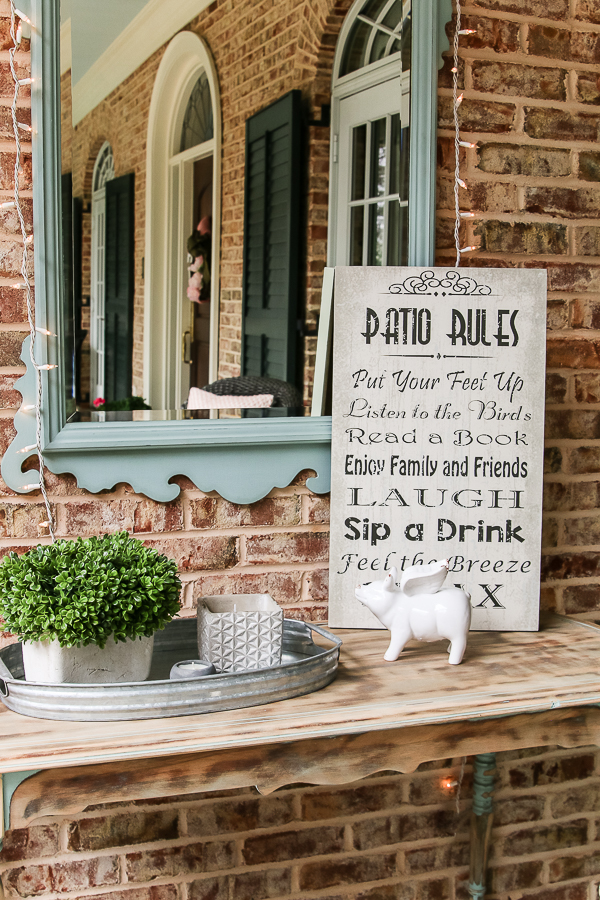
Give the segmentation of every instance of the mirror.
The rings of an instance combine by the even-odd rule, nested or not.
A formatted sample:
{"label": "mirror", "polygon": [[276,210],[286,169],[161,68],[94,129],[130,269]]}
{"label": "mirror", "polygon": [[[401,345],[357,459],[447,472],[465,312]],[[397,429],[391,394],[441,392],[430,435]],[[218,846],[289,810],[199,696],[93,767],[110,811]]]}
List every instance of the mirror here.
{"label": "mirror", "polygon": [[[325,383],[314,383],[319,301],[310,284],[324,251],[308,237],[323,219],[323,210],[305,212],[315,158],[309,142],[315,140],[300,91],[291,91],[256,110],[249,104],[240,122],[222,116],[221,88],[228,98],[233,87],[222,72],[220,84],[213,52],[195,19],[172,34],[163,17],[149,16],[154,5],[144,0],[61,0],[61,188],[63,215],[64,291],[68,316],[67,405],[71,422],[137,421],[308,416],[315,391],[325,391]],[[332,100],[336,147],[331,174],[337,207],[335,233],[330,233],[339,265],[383,265],[407,262],[411,21],[411,0],[364,0],[353,8],[339,42]],[[143,41],[146,52],[131,49]]]}
{"label": "mirror", "polygon": [[[334,54],[331,107],[310,108],[309,96],[326,102],[329,89],[321,74],[286,93],[273,91],[260,103],[251,98],[244,73],[221,40],[210,0],[108,0],[101,4],[65,0],[61,14],[60,0],[21,0],[32,21],[32,87],[34,247],[36,320],[51,333],[36,340],[36,361],[42,365],[41,448],[49,471],[74,475],[80,487],[96,493],[122,481],[154,500],[169,501],[179,494],[178,476],[187,476],[200,491],[218,491],[226,500],[246,504],[266,496],[273,487],[288,485],[301,470],[314,470],[306,485],[318,494],[329,490],[331,422],[327,415],[307,415],[310,401],[326,384],[326,358],[315,334],[329,331],[328,316],[320,315],[322,266],[361,262],[357,248],[362,220],[363,265],[391,261],[395,251],[411,265],[431,265],[434,250],[436,77],[451,0],[378,0],[356,0],[342,22]],[[196,411],[183,409],[191,389],[205,379],[276,378],[302,395],[301,415],[289,415],[295,406],[235,408],[240,419],[217,407]],[[9,487],[21,493],[33,490],[27,462],[36,439],[36,378],[26,341],[21,355],[27,372],[16,384],[24,400],[14,419],[16,436],[2,459],[2,476]],[[131,396],[141,396],[151,409],[93,409],[92,385],[127,392],[130,372]],[[355,102],[365,90],[387,83],[392,106],[360,112]],[[104,345],[100,305],[90,319],[92,262],[99,285],[104,271]],[[95,228],[94,259],[91,250],[95,191],[114,225]],[[212,268],[189,272],[187,240],[196,237],[191,263],[210,252]],[[315,35],[315,52],[329,71],[331,36]],[[393,206],[405,207],[407,115],[410,108],[409,214]],[[363,196],[349,193],[348,171],[362,172],[365,159]],[[397,156],[398,138],[405,169],[388,176],[390,154]],[[191,362],[194,347],[208,340],[208,352]],[[80,55],[74,40],[81,30],[89,45]],[[103,110],[93,134],[83,127]],[[410,72],[401,68],[411,42]],[[81,421],[92,414],[105,413],[104,421]],[[212,139],[206,86],[207,81],[212,105]],[[112,257],[112,286],[107,278],[107,257]],[[405,37],[410,13],[412,42]],[[371,167],[387,173],[371,179]]]}

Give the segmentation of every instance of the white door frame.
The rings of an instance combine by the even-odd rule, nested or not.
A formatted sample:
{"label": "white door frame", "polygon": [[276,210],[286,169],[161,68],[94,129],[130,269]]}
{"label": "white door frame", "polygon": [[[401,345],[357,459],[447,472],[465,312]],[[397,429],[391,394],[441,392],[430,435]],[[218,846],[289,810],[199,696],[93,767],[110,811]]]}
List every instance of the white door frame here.
{"label": "white door frame", "polygon": [[[112,148],[107,140],[100,149],[95,160],[92,179],[90,264],[90,404],[98,397],[104,397],[105,325],[105,262],[106,228],[106,182],[114,177],[114,164],[112,160]],[[107,172],[99,171],[104,164],[109,150],[111,164]],[[98,177],[103,179],[100,187],[96,188]]]}
{"label": "white door frame", "polygon": [[[332,142],[330,154],[328,237],[327,266],[347,264],[346,258],[340,259],[338,248],[338,230],[342,227],[347,231],[347,210],[340,209],[339,185],[338,178],[342,177],[340,161],[340,104],[342,100],[400,76],[402,85],[402,101],[405,102],[405,95],[410,99],[411,79],[411,71],[402,72],[398,56],[390,56],[340,78],[339,73],[344,48],[352,26],[364,4],[364,0],[357,0],[346,16],[336,46],[333,70],[333,85],[331,101],[331,130]],[[365,114],[365,119],[373,117]],[[351,177],[348,171],[345,176]]]}
{"label": "white door frame", "polygon": [[[220,144],[221,128],[220,97],[216,70],[210,52],[202,40],[192,32],[186,31],[176,35],[167,47],[156,76],[149,113],[146,167],[146,205],[143,391],[148,403],[155,409],[172,409],[180,407],[181,381],[181,338],[183,334],[185,290],[181,281],[184,269],[187,234],[183,234],[184,216],[177,214],[182,178],[194,160],[213,152],[213,211],[212,234],[210,344],[209,374],[211,381],[216,377],[218,362],[219,309],[219,265],[221,198],[221,173]],[[214,139],[182,153],[178,152],[184,114],[191,91],[203,70],[209,83],[213,108]]]}

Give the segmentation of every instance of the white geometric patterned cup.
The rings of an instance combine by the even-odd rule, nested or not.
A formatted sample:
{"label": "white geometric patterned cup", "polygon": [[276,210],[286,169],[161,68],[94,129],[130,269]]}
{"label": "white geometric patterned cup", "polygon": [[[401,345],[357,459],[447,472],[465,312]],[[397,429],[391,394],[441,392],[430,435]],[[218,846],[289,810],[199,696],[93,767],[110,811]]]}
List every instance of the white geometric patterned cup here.
{"label": "white geometric patterned cup", "polygon": [[200,658],[212,662],[219,672],[232,672],[270,667],[280,664],[282,651],[283,611],[268,594],[240,594],[203,597],[199,601],[197,618],[198,626],[198,644]]}

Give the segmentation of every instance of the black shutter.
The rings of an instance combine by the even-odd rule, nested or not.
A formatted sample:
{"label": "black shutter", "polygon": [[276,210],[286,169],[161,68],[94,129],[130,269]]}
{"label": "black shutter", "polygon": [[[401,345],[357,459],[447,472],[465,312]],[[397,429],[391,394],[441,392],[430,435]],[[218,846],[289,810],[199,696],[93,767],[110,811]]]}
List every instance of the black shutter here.
{"label": "black shutter", "polygon": [[294,90],[246,121],[244,254],[242,346],[242,374],[272,377],[296,383],[298,333],[297,328],[300,263],[301,129],[301,91]]}
{"label": "black shutter", "polygon": [[118,400],[131,396],[132,390],[133,315],[134,227],[134,173],[106,182],[105,297],[105,399],[109,401]]}

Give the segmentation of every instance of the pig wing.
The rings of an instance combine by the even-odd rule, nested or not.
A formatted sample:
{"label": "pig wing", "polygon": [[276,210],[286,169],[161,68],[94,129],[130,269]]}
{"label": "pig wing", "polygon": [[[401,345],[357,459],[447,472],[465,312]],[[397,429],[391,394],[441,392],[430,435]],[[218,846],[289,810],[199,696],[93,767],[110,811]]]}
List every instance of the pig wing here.
{"label": "pig wing", "polygon": [[433,563],[426,566],[412,567],[405,572],[401,581],[401,589],[406,596],[411,596],[435,593],[440,590],[445,579],[448,571],[447,567],[438,563]]}

